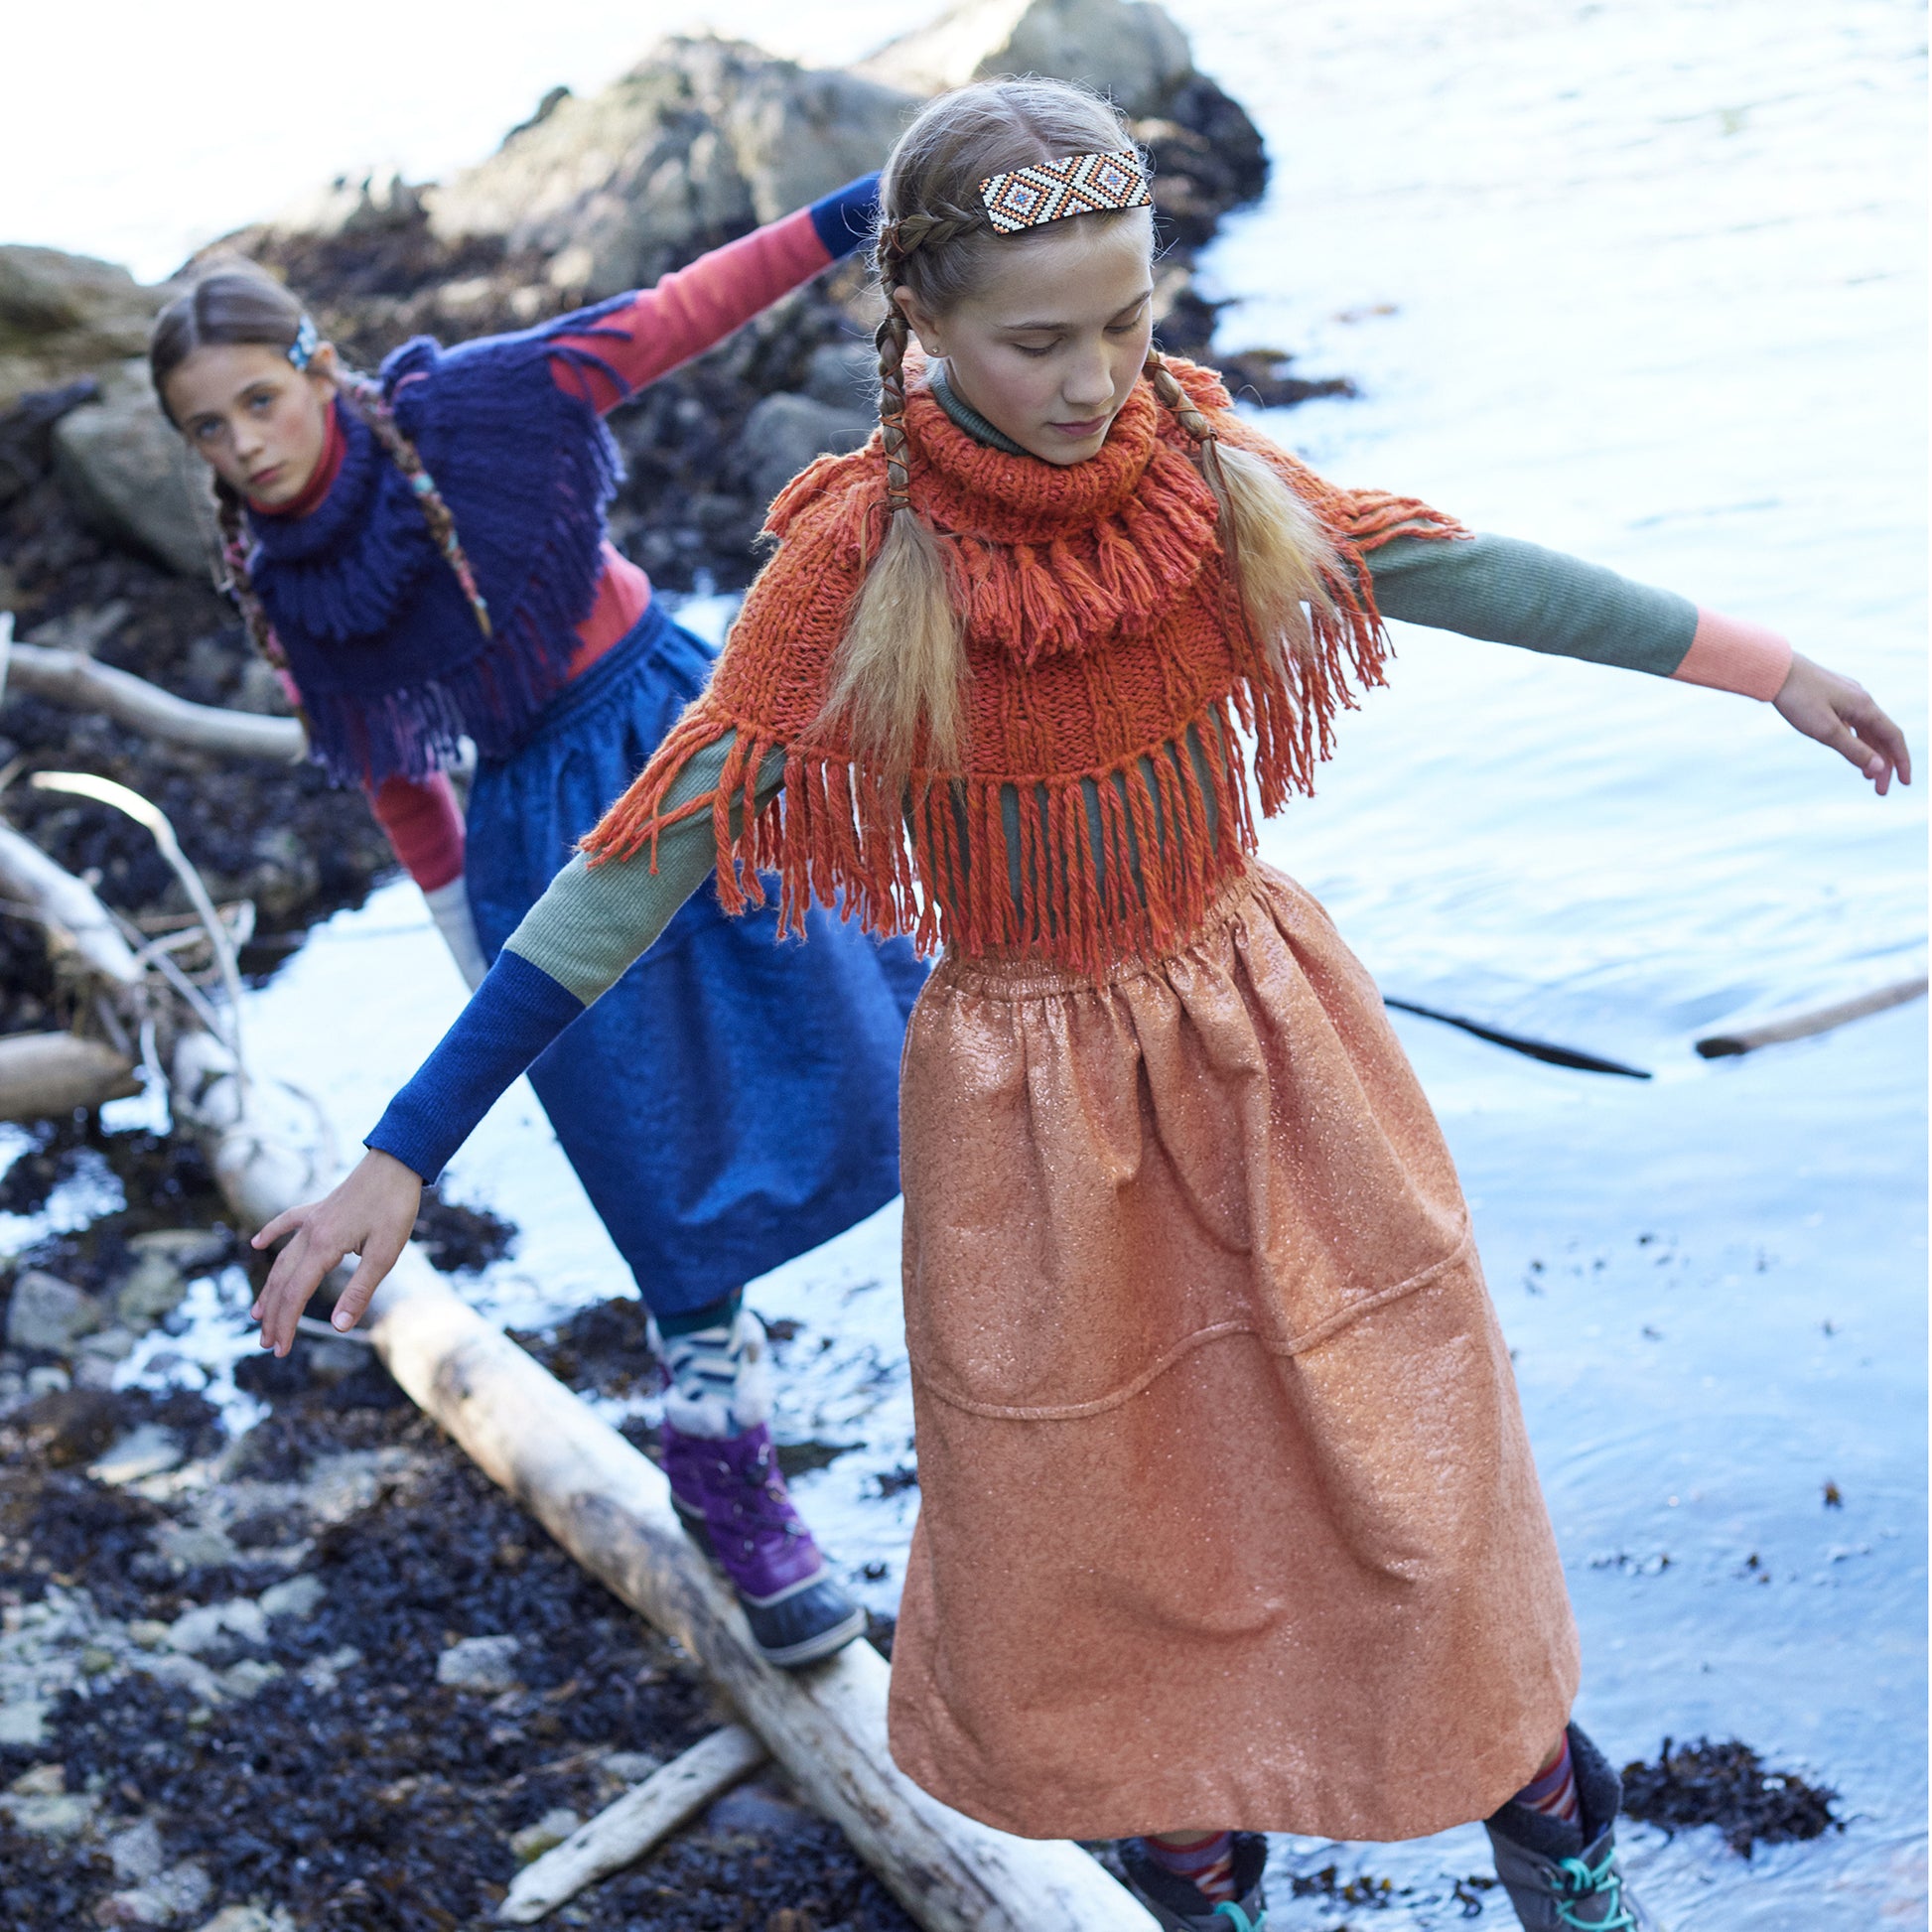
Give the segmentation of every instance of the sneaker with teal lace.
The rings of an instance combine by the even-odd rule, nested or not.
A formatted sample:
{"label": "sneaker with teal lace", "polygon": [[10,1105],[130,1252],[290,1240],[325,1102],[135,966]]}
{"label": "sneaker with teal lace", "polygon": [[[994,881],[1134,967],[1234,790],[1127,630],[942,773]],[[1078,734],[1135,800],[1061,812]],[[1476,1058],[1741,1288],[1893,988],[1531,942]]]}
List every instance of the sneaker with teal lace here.
{"label": "sneaker with teal lace", "polygon": [[1261,1834],[1236,1832],[1233,1836],[1233,1870],[1237,1897],[1232,1901],[1211,1902],[1193,1883],[1158,1865],[1139,1839],[1122,1840],[1118,1849],[1128,1887],[1166,1932],[1263,1932],[1267,1922],[1262,1880],[1267,1855],[1265,1838]]}
{"label": "sneaker with teal lace", "polygon": [[1499,1878],[1526,1932],[1664,1932],[1663,1925],[1631,1893],[1616,1863],[1613,1829],[1621,1800],[1620,1778],[1580,1727],[1572,1724],[1568,1732],[1582,1815],[1581,1823],[1570,1823],[1511,1800],[1485,1822]]}

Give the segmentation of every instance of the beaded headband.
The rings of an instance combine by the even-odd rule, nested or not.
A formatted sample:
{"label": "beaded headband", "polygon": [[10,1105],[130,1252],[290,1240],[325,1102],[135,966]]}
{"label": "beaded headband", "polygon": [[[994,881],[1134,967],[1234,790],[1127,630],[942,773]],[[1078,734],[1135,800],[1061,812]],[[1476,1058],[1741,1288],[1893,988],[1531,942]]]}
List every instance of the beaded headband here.
{"label": "beaded headband", "polygon": [[286,350],[287,357],[296,369],[305,370],[320,345],[319,333],[312,318],[305,312],[301,317],[295,340]]}
{"label": "beaded headband", "polygon": [[1001,233],[1012,233],[1076,214],[1151,207],[1150,172],[1138,155],[1130,152],[1103,152],[1078,155],[1033,165],[987,178],[979,184],[981,198],[992,226]]}

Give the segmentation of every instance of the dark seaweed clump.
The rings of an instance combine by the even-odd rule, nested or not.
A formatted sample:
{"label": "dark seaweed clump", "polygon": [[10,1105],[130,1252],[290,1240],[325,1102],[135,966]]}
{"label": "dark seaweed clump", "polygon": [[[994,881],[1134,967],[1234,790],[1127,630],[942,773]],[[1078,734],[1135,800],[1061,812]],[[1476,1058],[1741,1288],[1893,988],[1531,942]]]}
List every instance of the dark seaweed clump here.
{"label": "dark seaweed clump", "polygon": [[1796,1774],[1767,1770],[1756,1751],[1738,1740],[1678,1744],[1666,1737],[1656,1763],[1633,1762],[1623,1768],[1623,1809],[1628,1816],[1672,1830],[1702,1825],[1718,1825],[1732,1850],[1748,1860],[1756,1844],[1811,1840],[1843,1825],[1831,1809],[1840,1794],[1825,1786],[1812,1784]]}
{"label": "dark seaweed clump", "polygon": [[[136,1423],[160,1421],[203,1449],[214,1418],[199,1397],[148,1398],[75,1390],[97,1415],[16,1411],[0,1429],[0,1603],[33,1602],[53,1584],[86,1591],[107,1616],[168,1621],[193,1604],[227,1599],[290,1574],[268,1545],[300,1543],[303,1571],[322,1587],[312,1610],[272,1621],[262,1642],[228,1637],[200,1656],[217,1672],[247,1661],[281,1672],[259,1692],[210,1702],[137,1663],[60,1701],[40,1746],[0,1745],[0,1789],[32,1765],[61,1765],[68,1791],[93,1794],[96,1813],[83,1841],[63,1843],[0,1826],[0,1932],[96,1924],[117,1881],[101,1851],[106,1839],[141,1818],[155,1823],[169,1862],[193,1861],[209,1880],[202,1917],[245,1902],[282,1906],[304,1932],[482,1932],[517,1867],[509,1838],[560,1807],[588,1817],[621,1790],[602,1763],[613,1749],[670,1758],[721,1721],[707,1685],[690,1660],[607,1593],[398,1395],[374,1359],[344,1381],[289,1376],[272,1415],[238,1447],[234,1477],[284,1485],[264,1519],[231,1522],[241,1563],[170,1562],[156,1536],[196,1501],[155,1501],[103,1487],[74,1466],[74,1457]],[[909,1922],[835,1830],[768,1785],[742,1789],[638,1865],[582,1895],[550,1922],[593,1932],[909,1932]],[[513,1684],[483,1692],[439,1683],[437,1661],[453,1641],[482,1634],[517,1638]],[[360,1504],[333,1522],[313,1514],[309,1479],[342,1455],[373,1456],[380,1473]]]}

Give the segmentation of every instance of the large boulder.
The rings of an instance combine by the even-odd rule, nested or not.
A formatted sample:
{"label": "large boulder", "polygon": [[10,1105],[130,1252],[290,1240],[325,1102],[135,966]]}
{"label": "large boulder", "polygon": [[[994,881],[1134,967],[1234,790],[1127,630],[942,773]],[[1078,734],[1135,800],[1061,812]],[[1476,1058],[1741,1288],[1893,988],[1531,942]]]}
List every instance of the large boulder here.
{"label": "large boulder", "polygon": [[994,75],[1031,74],[1080,81],[1111,97],[1131,120],[1166,115],[1177,89],[1194,72],[1190,49],[1184,33],[1155,0],[963,0],[929,24],[893,40],[854,69],[857,74],[918,95],[929,95]]}
{"label": "large boulder", "polygon": [[43,247],[0,245],[0,410],[28,391],[54,387],[106,363],[145,352],[147,330],[165,297],[162,291],[141,287],[124,268],[101,260]]}
{"label": "large boulder", "polygon": [[735,467],[746,478],[757,504],[767,505],[796,474],[822,454],[843,454],[863,446],[874,429],[877,417],[850,404],[830,402],[806,393],[778,392],[763,397],[750,412],[734,451]]}
{"label": "large boulder", "polygon": [[156,404],[145,358],[128,358],[103,370],[100,397],[63,415],[53,432],[55,471],[63,489],[85,518],[107,534],[137,545],[183,576],[207,577],[213,510],[204,467],[190,456]]}
{"label": "large boulder", "polygon": [[539,117],[510,134],[494,156],[423,195],[433,231],[448,244],[478,237],[499,237],[510,254],[548,257],[550,282],[595,297],[641,285],[702,246],[777,217],[883,163],[912,104],[903,92],[843,71],[807,69],[742,43],[713,39],[672,39],[612,86],[592,97],[554,96]]}

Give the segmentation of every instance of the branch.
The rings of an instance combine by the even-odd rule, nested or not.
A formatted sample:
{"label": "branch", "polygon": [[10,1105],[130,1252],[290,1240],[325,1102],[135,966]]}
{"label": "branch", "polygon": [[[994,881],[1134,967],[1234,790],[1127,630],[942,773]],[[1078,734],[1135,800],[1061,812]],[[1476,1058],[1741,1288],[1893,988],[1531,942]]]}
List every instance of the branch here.
{"label": "branch", "polygon": [[170,693],[134,675],[99,662],[76,651],[15,642],[6,658],[6,691],[23,691],[71,708],[96,711],[118,723],[161,740],[206,752],[284,762],[299,762],[306,754],[306,738],[299,721],[197,704]]}

